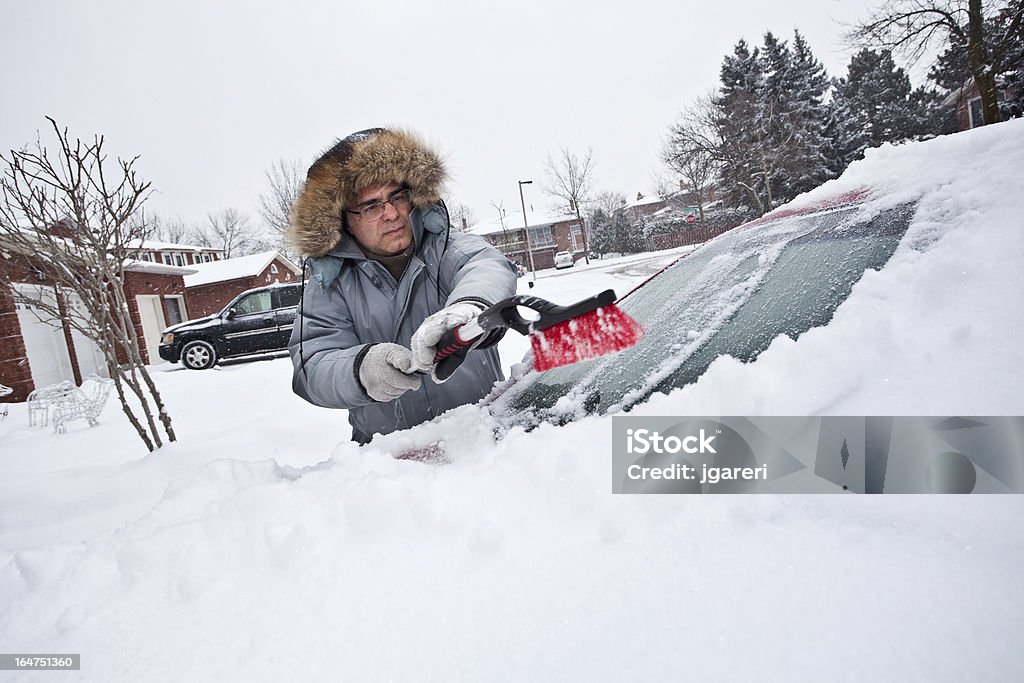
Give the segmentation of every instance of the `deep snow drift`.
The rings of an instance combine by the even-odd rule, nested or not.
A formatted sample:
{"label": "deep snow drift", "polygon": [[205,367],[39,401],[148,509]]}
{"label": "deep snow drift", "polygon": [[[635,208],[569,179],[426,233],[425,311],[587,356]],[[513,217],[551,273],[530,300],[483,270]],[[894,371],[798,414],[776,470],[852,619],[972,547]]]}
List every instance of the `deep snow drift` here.
{"label": "deep snow drift", "polygon": [[[308,406],[289,392],[290,364],[279,358],[198,373],[163,367],[156,373],[182,440],[147,458],[111,403],[98,429],[75,423],[64,436],[28,428],[23,406],[14,406],[0,433],[0,652],[82,653],[82,671],[66,675],[82,681],[279,680],[905,680],[1022,680],[1024,665],[1016,635],[1024,628],[1024,597],[1018,587],[1024,556],[1024,498],[1017,496],[611,496],[610,418],[592,417],[564,426],[512,431],[496,442],[487,412],[473,406],[360,449],[349,443],[344,414]],[[1024,120],[923,143],[874,150],[843,177],[797,201],[870,185],[880,189],[876,207],[920,197],[918,213],[899,249],[883,271],[867,273],[829,325],[792,340],[780,338],[752,364],[719,358],[697,384],[639,405],[633,414],[1024,414],[1023,233]],[[611,285],[622,292],[646,273],[601,264],[541,275],[535,294],[567,303]],[[452,463],[442,466],[395,460],[396,453],[441,441]],[[508,363],[529,343],[510,336],[502,349]],[[7,674],[13,680],[34,680],[58,674]]]}

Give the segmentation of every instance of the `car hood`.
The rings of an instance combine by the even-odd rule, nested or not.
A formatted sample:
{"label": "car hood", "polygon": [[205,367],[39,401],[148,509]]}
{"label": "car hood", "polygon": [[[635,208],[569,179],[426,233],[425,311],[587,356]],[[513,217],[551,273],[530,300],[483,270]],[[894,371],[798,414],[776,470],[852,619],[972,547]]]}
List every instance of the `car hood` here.
{"label": "car hood", "polygon": [[216,323],[220,322],[219,314],[187,321],[165,328],[162,334],[187,330],[198,329],[209,327]]}

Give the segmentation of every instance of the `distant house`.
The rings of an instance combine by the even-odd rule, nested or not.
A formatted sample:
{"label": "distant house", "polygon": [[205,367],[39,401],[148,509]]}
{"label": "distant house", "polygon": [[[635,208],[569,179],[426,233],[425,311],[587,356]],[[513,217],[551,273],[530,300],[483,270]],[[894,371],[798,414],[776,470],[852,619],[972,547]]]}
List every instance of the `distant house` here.
{"label": "distant house", "polygon": [[[979,88],[974,79],[969,79],[961,87],[951,91],[944,101],[944,105],[952,110],[955,121],[956,131],[964,131],[983,125],[983,116],[982,101]],[[997,77],[997,98],[1004,117],[1021,115],[1019,107],[1014,111],[1007,111],[1002,103],[1015,97],[1017,93],[1013,87],[1006,86],[1003,77]]]}
{"label": "distant house", "polygon": [[153,240],[144,240],[135,243],[131,248],[136,249],[136,259],[140,261],[158,263],[183,267],[222,260],[225,256],[222,249],[192,245],[162,242]]}
{"label": "distant house", "polygon": [[302,270],[278,251],[269,251],[250,255],[193,265],[194,273],[185,277],[186,300],[191,319],[218,313],[240,293],[249,289],[274,283],[299,282],[302,276]]}
{"label": "distant house", "polygon": [[662,209],[667,205],[665,200],[656,195],[645,195],[641,192],[637,192],[635,199],[628,201],[615,211],[623,213],[631,224],[637,222],[641,216],[648,216],[653,214]]}
{"label": "distant house", "polygon": [[[9,281],[10,285],[0,283],[0,382],[15,389],[6,401],[24,401],[33,389],[66,380],[79,384],[90,374],[108,376],[103,353],[94,342],[72,328],[67,319],[50,317],[24,303],[15,303],[15,291],[30,299],[57,303],[62,309],[75,308],[82,310],[83,303],[75,293],[62,289],[59,294],[54,283],[28,261],[3,249],[0,244],[0,281]],[[161,363],[157,351],[161,332],[168,322],[186,318],[184,276],[194,273],[194,269],[154,262],[131,261],[126,264],[124,288],[128,300],[129,312],[139,338],[143,359],[150,363]]]}
{"label": "distant house", "polygon": [[545,211],[535,211],[531,209],[526,212],[525,226],[522,212],[514,212],[489,221],[478,223],[470,227],[467,232],[481,236],[504,253],[510,260],[521,265],[526,269],[530,269],[530,258],[527,249],[527,225],[529,233],[529,247],[533,255],[533,264],[536,269],[554,268],[554,254],[560,251],[566,251],[583,256],[584,244],[580,222],[574,214]]}

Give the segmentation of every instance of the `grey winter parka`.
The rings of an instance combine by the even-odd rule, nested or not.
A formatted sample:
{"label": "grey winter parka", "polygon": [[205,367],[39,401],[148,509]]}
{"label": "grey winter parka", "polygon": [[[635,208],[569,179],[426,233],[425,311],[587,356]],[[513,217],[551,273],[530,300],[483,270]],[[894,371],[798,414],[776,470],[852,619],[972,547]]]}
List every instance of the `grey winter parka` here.
{"label": "grey winter parka", "polygon": [[385,434],[420,424],[456,406],[479,401],[503,375],[495,344],[501,335],[490,335],[481,347],[470,352],[461,367],[444,384],[436,384],[426,375],[420,388],[388,403],[376,402],[367,395],[356,376],[356,360],[372,343],[393,342],[409,348],[411,336],[427,316],[458,301],[475,301],[488,306],[515,293],[516,271],[507,258],[479,236],[449,230],[447,216],[438,204],[414,209],[410,215],[416,249],[401,279],[397,283],[383,265],[366,257],[352,239],[344,239],[326,255],[307,259],[311,272],[291,335],[289,350],[294,365],[293,391],[312,403],[324,407],[348,409],[354,440],[366,444],[374,434]]}

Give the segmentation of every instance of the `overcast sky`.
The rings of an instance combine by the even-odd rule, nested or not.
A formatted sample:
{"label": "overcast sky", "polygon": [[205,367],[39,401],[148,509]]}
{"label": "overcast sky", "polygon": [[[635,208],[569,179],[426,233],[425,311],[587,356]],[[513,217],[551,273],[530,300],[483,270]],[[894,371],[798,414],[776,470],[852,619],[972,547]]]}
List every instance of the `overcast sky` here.
{"label": "overcast sky", "polygon": [[471,206],[478,221],[496,217],[493,201],[511,212],[519,207],[518,180],[535,180],[525,191],[527,203],[542,207],[553,201],[542,193],[544,158],[564,146],[580,154],[593,147],[595,188],[628,194],[654,191],[654,176],[667,173],[658,159],[663,137],[681,108],[716,86],[720,63],[740,37],[758,45],[766,29],[788,39],[798,27],[831,75],[844,75],[850,52],[842,43],[843,25],[865,16],[869,0],[718,1],[632,0],[584,2],[455,0],[442,3],[342,1],[106,2],[4,0],[0,33],[6,55],[1,65],[4,95],[0,113],[0,149],[9,150],[34,140],[49,114],[81,137],[103,132],[112,153],[141,156],[139,168],[156,190],[149,209],[165,216],[200,222],[209,213],[233,206],[257,219],[257,197],[266,187],[264,170],[277,159],[296,159],[307,165],[337,138],[379,124],[415,129],[445,154],[452,176],[447,199]]}

